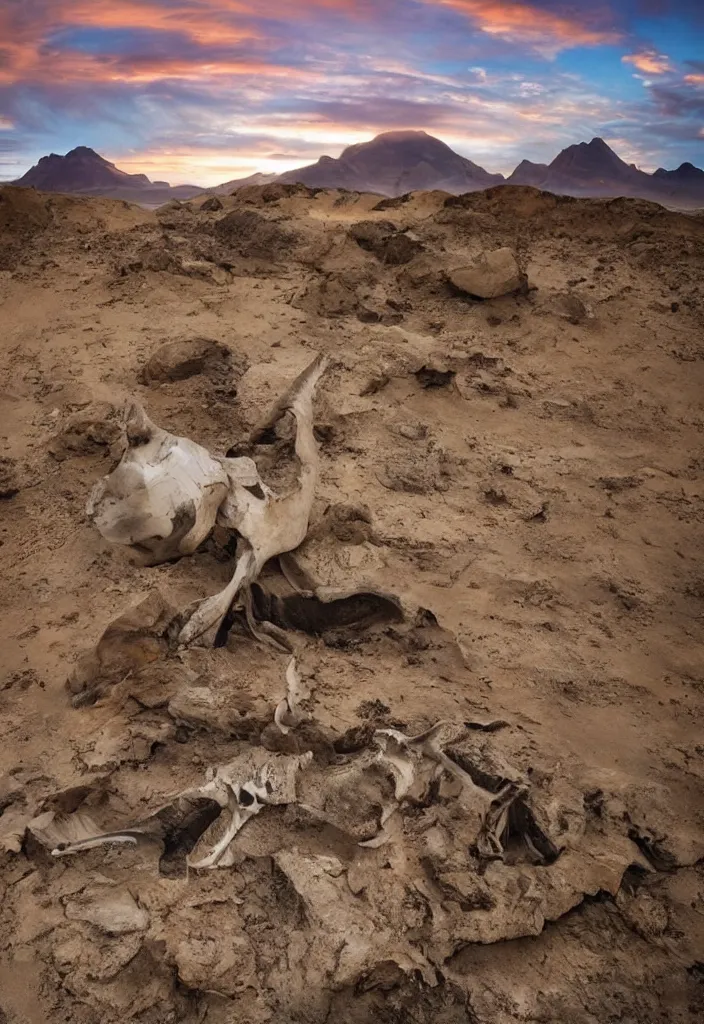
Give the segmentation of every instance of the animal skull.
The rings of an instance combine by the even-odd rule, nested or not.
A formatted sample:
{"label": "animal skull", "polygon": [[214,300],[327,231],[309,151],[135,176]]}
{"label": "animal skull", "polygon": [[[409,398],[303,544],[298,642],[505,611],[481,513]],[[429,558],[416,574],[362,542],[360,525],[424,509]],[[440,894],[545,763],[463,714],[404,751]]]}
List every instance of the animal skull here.
{"label": "animal skull", "polygon": [[135,401],[126,409],[127,448],[118,467],[95,485],[87,506],[87,514],[107,541],[127,546],[152,565],[194,552],[217,523],[239,533],[235,570],[231,582],[221,592],[187,607],[175,624],[175,636],[179,645],[212,644],[222,620],[240,594],[251,621],[249,588],[269,559],[297,548],[306,536],[318,471],[318,453],[313,431],[313,395],[328,362],[321,354],[302,372],[252,437],[253,442],[289,410],[296,420],[295,451],[299,466],[295,488],[288,494],[278,495],[261,480],[253,459],[213,456],[202,446],[157,427]]}

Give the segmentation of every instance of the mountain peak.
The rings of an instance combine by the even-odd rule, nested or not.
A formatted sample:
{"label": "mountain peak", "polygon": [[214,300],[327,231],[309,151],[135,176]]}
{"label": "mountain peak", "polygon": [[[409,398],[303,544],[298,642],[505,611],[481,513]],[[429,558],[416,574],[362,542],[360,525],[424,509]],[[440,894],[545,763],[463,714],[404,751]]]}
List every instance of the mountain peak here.
{"label": "mountain peak", "polygon": [[86,146],[78,146],[63,155],[53,154],[42,157],[16,184],[46,191],[77,193],[104,192],[116,188],[132,188],[139,189],[151,187],[152,184],[145,174],[132,174],[122,171],[91,148]]}
{"label": "mountain peak", "polygon": [[407,129],[398,129],[396,130],[391,130],[377,134],[371,141],[371,143],[382,141],[404,141],[418,139],[432,139],[436,142],[440,142],[441,140],[436,139],[423,130]]}
{"label": "mountain peak", "polygon": [[503,176],[490,174],[482,168],[457,153],[441,140],[422,130],[394,130],[379,134],[371,140],[346,147],[339,158],[321,157],[316,164],[285,173],[278,179],[284,183],[301,183],[312,187],[341,188],[357,191],[369,191],[394,196],[418,190],[438,189],[456,193],[472,191],[504,182]]}
{"label": "mountain peak", "polygon": [[558,187],[562,181],[580,187],[601,186],[608,182],[623,181],[639,173],[619,158],[602,138],[596,136],[588,143],[579,143],[562,150],[550,165],[550,177]]}
{"label": "mountain peak", "polygon": [[64,159],[79,156],[85,156],[94,157],[100,160],[105,160],[96,151],[89,147],[81,145],[82,146],[78,146],[66,153]]}
{"label": "mountain peak", "polygon": [[704,171],[688,161],[682,163],[679,167],[673,170],[668,170],[661,167],[654,172],[653,177],[675,185],[682,184],[695,186],[699,191],[704,185]]}

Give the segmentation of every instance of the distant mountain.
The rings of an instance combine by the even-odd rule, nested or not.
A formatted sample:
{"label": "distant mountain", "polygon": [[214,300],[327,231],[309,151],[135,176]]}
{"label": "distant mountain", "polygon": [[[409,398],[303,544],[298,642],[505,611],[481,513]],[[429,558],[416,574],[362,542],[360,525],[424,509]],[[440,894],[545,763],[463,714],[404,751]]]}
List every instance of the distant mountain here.
{"label": "distant mountain", "polygon": [[654,172],[653,177],[658,180],[667,192],[669,201],[676,200],[678,196],[685,195],[692,197],[700,205],[704,206],[704,171],[698,168],[689,162],[684,162],[677,169],[669,170],[659,168]]}
{"label": "distant mountain", "polygon": [[651,175],[624,161],[600,138],[594,138],[591,142],[572,145],[561,151],[549,165],[532,163],[526,160],[522,161],[506,181],[513,185],[529,185],[560,194],[601,197],[622,196],[640,198],[686,206],[698,205],[704,198],[704,173],[690,164],[684,164],[674,172],[660,169]]}
{"label": "distant mountain", "polygon": [[324,155],[314,164],[284,173],[277,180],[283,183],[302,183],[311,187],[340,188],[356,191],[370,191],[394,197],[411,191],[438,189],[453,193],[473,191],[503,183],[503,175],[489,173],[471,161],[457,154],[446,144],[423,131],[393,131],[381,134],[368,142],[350,146],[337,159]]}
{"label": "distant mountain", "polygon": [[260,173],[229,181],[207,190],[195,185],[171,186],[166,182],[153,182],[144,174],[127,174],[88,147],[80,146],[63,156],[52,154],[42,158],[25,175],[11,184],[34,187],[42,191],[75,193],[124,199],[153,208],[173,199],[185,200],[204,194],[228,195],[243,187],[277,183],[300,183],[313,187],[369,191],[393,197],[417,190],[441,190],[456,194],[502,185],[528,185],[559,194],[578,196],[643,198],[680,208],[704,207],[704,171],[686,162],[673,171],[660,168],[651,175],[622,160],[600,137],[565,148],[549,165],[523,160],[507,180],[500,174],[491,174],[424,131],[392,131],[345,149],[339,158],[323,156],[314,164],[278,175]]}
{"label": "distant mountain", "polygon": [[150,205],[158,205],[170,199],[187,199],[203,191],[197,186],[186,186],[171,187],[168,182],[152,182],[145,174],[130,174],[121,170],[88,147],[80,146],[63,155],[51,154],[42,158],[24,175],[12,184],[52,192],[75,193],[125,199]]}
{"label": "distant mountain", "polygon": [[518,185],[528,185],[538,187],[542,181],[546,178],[549,168],[548,164],[540,164],[524,159],[516,168],[507,180],[507,184]]}
{"label": "distant mountain", "polygon": [[666,170],[663,168],[659,168],[654,172],[653,177],[677,184],[704,184],[704,170],[698,168],[689,162],[684,162],[676,170]]}

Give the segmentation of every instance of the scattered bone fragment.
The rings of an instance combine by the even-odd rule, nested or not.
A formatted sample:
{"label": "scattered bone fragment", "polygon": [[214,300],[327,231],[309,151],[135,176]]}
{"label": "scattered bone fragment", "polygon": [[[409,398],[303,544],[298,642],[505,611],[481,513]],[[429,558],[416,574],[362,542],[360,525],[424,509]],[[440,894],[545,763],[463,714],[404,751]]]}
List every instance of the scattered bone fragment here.
{"label": "scattered bone fragment", "polygon": [[147,817],[135,823],[111,831],[100,831],[88,817],[81,812],[71,815],[55,816],[44,821],[40,819],[30,824],[29,828],[36,838],[51,850],[52,856],[61,857],[106,845],[121,844],[139,846],[156,844],[161,850],[161,862],[174,860],[190,851],[196,840],[219,814],[226,798],[217,789],[205,786],[203,794],[198,791],[182,794]]}
{"label": "scattered bone fragment", "polygon": [[303,684],[297,669],[295,658],[291,658],[286,670],[287,695],[280,701],[275,710],[274,721],[279,730],[285,735],[302,720],[302,713],[299,707],[300,702],[310,697],[310,689]]}
{"label": "scattered bone fragment", "polygon": [[[260,748],[253,749],[215,772],[214,779],[196,793],[213,793],[219,802],[225,801],[223,814],[202,837],[188,860],[190,868],[200,869],[232,866],[234,853],[231,844],[240,829],[267,805],[295,803],[297,798],[297,776],[313,757],[308,753],[300,756],[272,755]],[[203,847],[208,851],[202,856]]]}
{"label": "scattered bone fragment", "polygon": [[[434,780],[446,776],[456,779],[471,802],[465,809],[478,855],[489,859],[503,856],[501,838],[506,829],[510,808],[528,789],[510,780],[495,793],[480,786],[442,749],[463,731],[450,723],[441,722],[424,733],[410,737],[393,728],[375,731],[371,745],[336,764],[314,764],[311,750],[303,754],[273,753],[263,747],[250,747],[227,764],[210,770],[205,784],[183,792],[143,820],[109,831],[101,831],[83,812],[66,816],[50,812],[31,822],[28,830],[58,857],[112,843],[160,844],[163,860],[185,854],[189,867],[201,869],[231,866],[235,855],[233,841],[248,821],[269,805],[297,805],[304,814],[326,823],[358,845],[374,849],[392,840],[389,820],[405,802],[423,804]],[[301,681],[292,658],[287,671],[288,696],[276,708],[275,721],[282,734],[300,722],[299,703],[308,692]],[[550,841],[532,818],[529,824],[542,847]]]}

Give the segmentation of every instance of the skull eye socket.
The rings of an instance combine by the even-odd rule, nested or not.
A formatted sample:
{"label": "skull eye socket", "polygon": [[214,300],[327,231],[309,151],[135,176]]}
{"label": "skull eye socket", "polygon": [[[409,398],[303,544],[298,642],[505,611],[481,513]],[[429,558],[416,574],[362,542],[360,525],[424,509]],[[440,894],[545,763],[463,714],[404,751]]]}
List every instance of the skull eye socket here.
{"label": "skull eye socket", "polygon": [[254,795],[250,793],[247,789],[243,788],[240,790],[239,801],[240,805],[246,807],[251,806],[255,801]]}
{"label": "skull eye socket", "polygon": [[260,500],[264,500],[266,496],[260,484],[256,482],[256,484],[250,486],[244,485],[246,490],[258,499]]}

